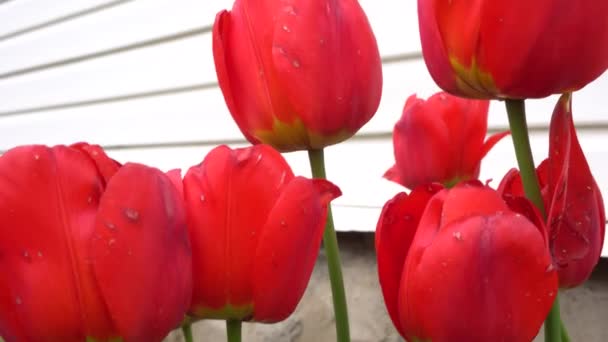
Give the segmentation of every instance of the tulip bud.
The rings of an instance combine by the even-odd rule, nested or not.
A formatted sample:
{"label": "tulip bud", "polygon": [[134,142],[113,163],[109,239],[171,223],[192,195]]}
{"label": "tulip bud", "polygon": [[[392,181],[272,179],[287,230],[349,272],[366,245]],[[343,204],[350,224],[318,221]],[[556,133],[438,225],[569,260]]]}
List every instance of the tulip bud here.
{"label": "tulip bud", "polygon": [[378,223],[376,244],[380,282],[389,313],[398,330],[409,341],[449,342],[454,341],[499,341],[530,342],[538,332],[557,294],[557,275],[551,264],[544,227],[541,220],[524,216],[521,212],[530,212],[535,216],[539,215],[529,202],[508,203],[497,192],[476,182],[460,184],[450,190],[443,190],[430,197],[431,192],[425,187],[415,188],[409,197],[399,194],[385,205]]}
{"label": "tulip bud", "polygon": [[[605,212],[602,195],[589,167],[577,137],[572,117],[571,104],[571,95],[563,95],[557,103],[551,122],[549,156],[537,169],[543,200],[548,213],[549,243],[554,262],[558,269],[560,287],[568,288],[578,286],[588,279],[599,260],[605,235]],[[524,196],[520,174],[513,169],[504,178],[499,188],[502,193],[511,196]]]}
{"label": "tulip bud", "polygon": [[364,12],[356,0],[320,1],[236,0],[231,11],[222,11],[217,15],[213,30],[213,52],[218,80],[231,115],[246,138],[253,144],[266,143],[281,151],[317,149],[340,142],[352,136],[371,118],[378,108],[382,87],[382,67],[376,40]]}
{"label": "tulip bud", "polygon": [[418,99],[415,94],[409,97],[404,107],[402,116],[395,126],[393,134],[393,142],[396,164],[385,173],[384,177],[411,189],[424,184],[436,182],[450,187],[461,181],[477,179],[479,175],[481,160],[498,141],[508,134],[508,131],[493,135],[484,142],[486,136],[489,101],[470,100],[452,96],[446,93],[439,93],[432,96],[426,101]]}
{"label": "tulip bud", "polygon": [[201,164],[191,167],[184,178],[183,186],[188,217],[188,225],[193,251],[193,273],[194,289],[190,312],[194,317],[238,320],[252,320],[260,322],[275,322],[285,319],[292,313],[304,292],[317,257],[325,225],[328,205],[330,201],[340,195],[340,190],[330,182],[296,177],[283,157],[268,145],[257,145],[252,147],[233,150],[225,146],[218,147],[210,152]]}
{"label": "tulip bud", "polygon": [[601,75],[608,67],[608,2],[593,0],[561,1],[542,0],[534,1],[525,0],[495,1],[491,0],[463,1],[418,0],[419,26],[424,59],[432,77],[441,88],[455,95],[478,98],[508,98],[512,99],[539,98],[580,89]]}

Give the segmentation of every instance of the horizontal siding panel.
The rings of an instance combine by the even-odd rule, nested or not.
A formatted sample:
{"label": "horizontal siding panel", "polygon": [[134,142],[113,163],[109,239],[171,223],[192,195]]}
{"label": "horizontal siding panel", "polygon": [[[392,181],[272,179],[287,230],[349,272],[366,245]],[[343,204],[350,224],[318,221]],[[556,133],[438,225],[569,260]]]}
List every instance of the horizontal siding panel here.
{"label": "horizontal siding panel", "polygon": [[[0,149],[30,142],[56,143],[87,139],[106,145],[118,145],[163,142],[242,140],[242,136],[230,116],[218,87],[204,88],[208,84],[196,82],[205,74],[214,73],[212,66],[207,65],[208,69],[197,72],[196,67],[206,65],[198,60],[205,53],[204,42],[200,37],[167,44],[167,49],[157,49],[153,52],[135,52],[50,72],[31,75],[0,83],[0,97],[4,98],[0,105]],[[423,98],[439,90],[428,74],[422,60],[385,64],[384,69],[384,89],[379,111],[359,134],[389,134],[400,116],[404,102],[410,94],[416,93]],[[577,124],[602,127],[608,124],[608,118],[601,109],[608,107],[608,99],[604,95],[608,89],[608,74],[574,96],[574,111]],[[546,127],[556,100],[555,96],[547,99],[527,101],[530,125]],[[508,125],[503,102],[495,101],[491,106],[489,125],[491,129],[505,129]],[[40,108],[32,114],[3,116],[15,110]],[[159,96],[166,89],[170,95]],[[185,47],[190,53],[182,53]],[[127,98],[112,98],[123,95]],[[67,109],[60,106],[67,103]]]}
{"label": "horizontal siding panel", "polygon": [[31,0],[20,0],[16,1],[10,1],[0,7],[0,37],[4,35],[49,21],[72,13],[79,12],[86,9],[114,2],[110,0],[86,0],[88,1],[76,0],[46,1]]}
{"label": "horizontal siding panel", "polygon": [[203,35],[175,41],[146,49],[135,50],[128,53],[114,55],[109,57],[26,75],[16,78],[0,81],[0,114],[13,111],[98,99],[187,86],[204,83],[216,82],[211,47],[211,35]]}
{"label": "horizontal siding panel", "polygon": [[25,36],[4,42],[0,42],[0,53],[3,57],[0,61],[0,74],[20,69],[119,47],[211,25],[216,12],[223,7],[228,1],[219,1],[177,0],[173,1],[161,0],[146,0],[144,1],[133,1],[93,15],[81,17],[71,21],[34,32]]}
{"label": "horizontal siding panel", "polygon": [[[90,15],[83,16],[30,33],[26,36],[0,43],[0,75],[10,72],[107,50],[180,32],[212,25],[215,15],[219,10],[231,7],[233,1],[221,0],[210,1],[188,0],[148,0],[144,1],[128,1],[118,6]],[[362,1],[377,37],[382,55],[387,55],[420,51],[420,45],[417,34],[417,21],[414,1],[402,4],[395,2],[386,6],[376,6],[372,0]],[[7,25],[11,18],[21,18],[16,10],[5,9],[5,16],[0,15],[0,22],[5,25],[4,31],[27,27],[27,23],[36,19],[25,20],[22,25]],[[64,14],[74,10],[77,2],[73,1],[53,1],[63,6]],[[30,8],[28,10],[46,18],[52,18],[52,15],[45,15],[43,10]],[[27,4],[33,1],[22,1]],[[0,24],[0,34],[3,28]],[[79,3],[82,8],[84,3]]]}

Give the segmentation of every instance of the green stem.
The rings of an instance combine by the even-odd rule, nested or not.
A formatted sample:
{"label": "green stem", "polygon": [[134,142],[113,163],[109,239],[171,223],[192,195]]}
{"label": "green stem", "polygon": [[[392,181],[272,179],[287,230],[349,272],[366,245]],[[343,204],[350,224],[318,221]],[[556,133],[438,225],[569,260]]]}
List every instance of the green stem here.
{"label": "green stem", "polygon": [[[350,342],[350,338],[349,323],[346,297],[340,259],[338,243],[333,220],[331,206],[329,206],[325,229],[323,238],[327,261],[331,286],[336,326],[337,342]],[[312,172],[314,178],[326,179],[324,155],[323,149],[317,150],[309,150],[308,154]]]}
{"label": "green stem", "polygon": [[561,323],[561,332],[562,342],[569,342],[571,341],[566,328],[562,320]]}
{"label": "green stem", "polygon": [[185,342],[193,342],[193,340],[192,327],[190,322],[183,324],[182,327],[181,327]]}
{"label": "green stem", "polygon": [[227,342],[241,342],[241,330],[242,325],[241,321],[233,320],[227,320],[226,323],[227,338]]}
{"label": "green stem", "polygon": [[[546,220],[546,211],[544,205],[536,172],[530,144],[526,119],[524,100],[506,100],[506,105],[514,148],[521,175],[524,191],[527,197],[540,211]],[[568,339],[562,339],[562,335],[567,336],[566,328],[561,320],[558,295],[556,294],[555,300],[545,322],[545,342],[564,342]]]}

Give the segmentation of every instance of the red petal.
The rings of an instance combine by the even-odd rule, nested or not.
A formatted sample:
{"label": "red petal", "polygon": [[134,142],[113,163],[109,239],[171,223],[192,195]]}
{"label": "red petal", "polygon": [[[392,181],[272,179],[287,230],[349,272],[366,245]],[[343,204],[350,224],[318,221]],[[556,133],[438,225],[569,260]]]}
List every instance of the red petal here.
{"label": "red petal", "polygon": [[578,285],[586,280],[599,260],[605,232],[605,216],[602,197],[598,187],[592,175],[585,157],[577,138],[571,112],[571,95],[563,95],[557,105],[551,122],[550,139],[549,176],[549,184],[552,198],[548,221],[552,251],[555,262],[559,265],[560,287],[570,287]]}
{"label": "red petal", "polygon": [[[0,219],[7,227],[0,230],[0,285],[3,294],[0,304],[0,322],[8,322],[11,327],[1,326],[0,334],[6,337],[21,336],[18,340],[33,340],[82,341],[86,336],[111,337],[112,329],[108,314],[100,298],[92,270],[87,257],[89,239],[91,235],[99,197],[103,190],[103,180],[99,175],[97,167],[89,157],[77,149],[60,146],[51,149],[43,146],[25,146],[9,150],[0,159]],[[13,329],[21,326],[27,330],[7,332],[3,329]]]}
{"label": "red petal", "polygon": [[[438,232],[436,221],[429,225],[424,224],[426,213],[419,227],[420,234],[428,230],[434,237],[430,245],[425,241],[419,246],[418,233],[412,244],[412,253],[421,253],[419,258],[407,259],[406,264],[407,273],[402,282],[402,304],[407,305],[409,315],[404,322],[410,336],[417,336],[423,340],[442,341],[494,341],[503,340],[524,342],[531,341],[537,333],[557,294],[557,281],[555,272],[547,271],[551,261],[543,240],[536,227],[524,217],[507,212],[503,213],[497,211],[487,216],[476,216],[441,226]],[[436,216],[437,212],[427,210],[429,214]]]}
{"label": "red petal", "polygon": [[159,170],[142,165],[129,163],[122,167],[110,181],[101,201],[95,224],[95,232],[91,244],[91,256],[99,286],[121,337],[128,341],[160,341],[181,322],[189,305],[191,296],[191,254],[187,236],[184,208],[179,194],[168,177]]}
{"label": "red petal", "polygon": [[318,134],[336,134],[342,132],[353,134],[369,121],[378,108],[382,87],[382,67],[376,40],[364,12],[357,1],[300,1],[293,5],[279,4],[273,9],[274,13],[266,13],[266,20],[274,25],[272,56],[281,88],[306,127]]}
{"label": "red petal", "polygon": [[377,225],[375,243],[376,248],[379,279],[388,313],[395,326],[402,336],[406,335],[401,325],[397,300],[399,287],[404,264],[410,245],[415,234],[419,220],[430,198],[442,188],[439,184],[416,187],[409,196],[405,193],[400,193],[387,202],[384,206]]}
{"label": "red petal", "polygon": [[[184,179],[184,191],[188,215],[189,231],[193,250],[194,290],[191,311],[198,316],[205,317],[243,319],[249,314],[245,307],[252,303],[254,257],[259,237],[270,212],[284,188],[294,177],[289,166],[280,154],[267,145],[258,145],[251,147],[233,150],[223,145],[212,150],[201,164],[190,168]],[[241,312],[223,312],[229,305],[233,308],[241,308]]]}
{"label": "red petal", "polygon": [[326,220],[329,202],[341,194],[339,188],[323,179],[311,180],[297,176],[290,182],[280,196],[269,214],[260,237],[259,244],[256,251],[253,277],[254,320],[264,322],[278,322],[288,317],[294,310],[305,290],[317,258]]}
{"label": "red petal", "polygon": [[106,154],[104,150],[98,145],[92,145],[85,143],[78,143],[70,146],[72,148],[78,149],[87,155],[94,162],[98,169],[101,176],[104,180],[104,186],[108,182],[111,177],[117,172],[121,165],[121,164],[114,160],[109,158]]}

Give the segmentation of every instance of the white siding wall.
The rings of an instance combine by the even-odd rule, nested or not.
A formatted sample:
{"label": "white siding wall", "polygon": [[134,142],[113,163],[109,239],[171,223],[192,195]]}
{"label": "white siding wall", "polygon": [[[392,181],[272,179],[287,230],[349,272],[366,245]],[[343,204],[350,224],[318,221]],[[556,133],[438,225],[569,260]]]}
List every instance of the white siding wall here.
{"label": "white siding wall", "polygon": [[[40,143],[49,144],[68,143],[83,140],[104,145],[110,155],[121,161],[139,161],[165,169],[178,167],[185,168],[201,161],[208,150],[221,143],[239,146],[246,143],[228,113],[217,85],[213,66],[210,29],[216,13],[221,9],[231,7],[231,0],[56,0],[52,1],[14,0],[0,5],[0,151],[21,144]],[[338,230],[374,231],[381,205],[401,189],[380,177],[393,162],[391,139],[392,126],[399,117],[405,99],[414,92],[426,97],[438,90],[428,73],[420,56],[415,1],[389,0],[383,1],[361,0],[376,34],[384,61],[384,91],[380,109],[375,117],[356,137],[347,142],[327,149],[329,176],[342,188],[344,195],[334,203]],[[574,110],[580,138],[594,173],[604,193],[608,193],[608,74],[575,95]],[[528,108],[536,161],[542,160],[547,154],[547,124],[557,97],[529,102]],[[515,165],[510,139],[505,139],[487,157],[482,167],[482,178],[493,178],[496,185],[506,170]],[[507,129],[507,122],[502,103],[496,102],[491,106],[490,127],[492,131]],[[297,174],[309,175],[306,153],[287,154]],[[608,245],[603,253],[608,257]]]}

